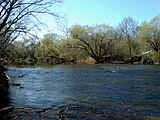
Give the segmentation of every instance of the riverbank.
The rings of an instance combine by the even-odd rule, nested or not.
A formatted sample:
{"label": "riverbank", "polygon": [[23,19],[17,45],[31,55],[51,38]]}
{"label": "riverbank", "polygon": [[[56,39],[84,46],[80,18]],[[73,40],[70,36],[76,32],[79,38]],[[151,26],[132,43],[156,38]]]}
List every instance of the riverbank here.
{"label": "riverbank", "polygon": [[109,105],[108,108],[105,112],[101,110],[99,110],[95,108],[90,107],[68,106],[62,106],[58,108],[53,108],[45,109],[35,108],[26,106],[22,106],[24,107],[14,108],[13,111],[6,115],[2,117],[2,116],[0,117],[1,119],[18,120],[74,120],[72,119],[77,120],[120,120],[124,119],[131,120],[159,120],[160,118],[160,117],[139,114],[138,112],[136,113],[131,113],[123,111],[114,111],[110,110]]}
{"label": "riverbank", "polygon": [[[0,119],[3,120],[3,119],[6,120],[125,120],[123,119],[130,120],[159,120],[160,118],[160,117],[156,116],[142,114],[138,113],[139,112],[134,113],[127,111],[118,111],[114,111],[109,108],[104,111],[105,110],[99,110],[95,108],[87,107],[85,109],[83,105],[83,107],[73,106],[54,108],[43,109],[41,108],[35,108],[27,106],[22,106],[24,107],[16,107],[18,108],[13,107],[10,111],[4,113],[0,112]],[[109,105],[108,107],[110,107]]]}
{"label": "riverbank", "polygon": [[[55,64],[45,63],[41,63],[27,64],[20,63],[19,65],[19,63],[17,64],[13,63],[7,66],[11,66],[24,67],[28,67],[26,66],[31,67],[37,67],[35,66],[40,67],[48,67],[56,65],[66,65],[77,64],[82,65],[80,64],[84,65],[84,64],[88,65],[97,64],[95,61],[85,60],[80,60],[72,62],[67,62]],[[156,62],[155,63],[151,62],[146,63],[140,62],[133,62],[119,61],[112,61],[105,63],[106,62],[102,63],[97,63],[100,64],[114,64],[112,65],[117,64],[127,64],[125,65],[129,64],[138,65],[136,64],[143,65],[160,65],[160,63]]]}
{"label": "riverbank", "polygon": [[131,58],[118,60],[115,57],[114,59],[109,57],[109,58],[101,60],[101,62],[98,62],[91,57],[85,57],[87,58],[76,60],[78,59],[70,59],[55,57],[47,57],[43,58],[41,57],[36,58],[36,60],[32,60],[31,58],[25,58],[27,59],[22,58],[18,58],[18,59],[6,62],[7,63],[10,65],[15,65],[20,66],[25,65],[23,66],[29,65],[33,66],[36,65],[40,65],[40,66],[45,64],[48,65],[66,64],[102,64],[106,63],[119,64],[152,64],[150,65],[156,64],[156,65],[160,64],[160,61],[156,60],[154,60],[154,59],[147,56],[144,56],[138,55],[136,56],[132,56]]}
{"label": "riverbank", "polygon": [[8,76],[5,71],[8,69],[4,67],[5,66],[0,65],[0,90],[7,89],[9,86],[8,82],[10,78]]}

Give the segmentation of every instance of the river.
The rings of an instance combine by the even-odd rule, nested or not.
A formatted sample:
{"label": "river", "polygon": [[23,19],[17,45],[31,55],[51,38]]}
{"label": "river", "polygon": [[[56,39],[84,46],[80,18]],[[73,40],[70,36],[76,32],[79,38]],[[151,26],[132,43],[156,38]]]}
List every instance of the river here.
{"label": "river", "polygon": [[29,106],[35,108],[49,109],[58,108],[65,108],[70,109],[71,107],[73,111],[77,111],[75,117],[84,112],[92,113],[92,114],[95,118],[97,114],[97,116],[101,119],[104,119],[111,115],[111,114],[124,117],[130,117],[142,119],[139,117],[149,116],[160,117],[160,67],[151,65],[135,65],[113,64],[98,64],[96,65],[59,65],[48,67],[28,67],[22,68],[10,67],[8,73],[9,75],[15,83],[20,83],[24,87],[23,89],[13,86],[10,87],[9,92],[10,105],[15,107],[24,106]]}

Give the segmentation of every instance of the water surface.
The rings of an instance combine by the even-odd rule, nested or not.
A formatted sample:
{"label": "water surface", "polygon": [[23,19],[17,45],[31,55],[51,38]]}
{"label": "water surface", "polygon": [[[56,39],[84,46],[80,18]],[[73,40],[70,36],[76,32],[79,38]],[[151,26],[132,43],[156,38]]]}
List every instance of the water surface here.
{"label": "water surface", "polygon": [[47,68],[48,67],[37,67],[19,68],[11,67],[8,72],[10,76],[16,83],[20,83],[25,89],[20,89],[14,86],[10,86],[10,94],[11,104],[16,107],[21,106],[29,106],[39,108],[53,108],[65,106],[76,106],[80,108],[91,110],[90,107],[100,114],[106,115],[108,113],[116,113],[125,114],[133,116],[140,115],[145,115],[156,116],[160,117],[160,66],[142,65],[122,65],[102,64],[97,65],[59,65]]}

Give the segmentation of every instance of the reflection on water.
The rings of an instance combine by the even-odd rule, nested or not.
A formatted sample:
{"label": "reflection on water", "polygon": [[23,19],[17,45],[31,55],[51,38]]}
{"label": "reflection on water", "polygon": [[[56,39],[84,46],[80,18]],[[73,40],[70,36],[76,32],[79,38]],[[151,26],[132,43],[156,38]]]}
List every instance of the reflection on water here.
{"label": "reflection on water", "polygon": [[8,72],[10,76],[16,83],[20,83],[25,89],[19,89],[14,87],[10,87],[10,97],[12,100],[12,105],[17,106],[21,106],[26,105],[39,108],[50,108],[62,106],[70,106],[75,105],[81,107],[85,106],[88,107],[92,107],[104,113],[107,111],[121,112],[125,112],[135,115],[135,113],[145,114],[149,115],[160,116],[160,67],[156,66],[144,65],[108,65],[101,64],[99,65],[61,65],[48,68],[43,68],[39,67],[33,68],[11,68]]}

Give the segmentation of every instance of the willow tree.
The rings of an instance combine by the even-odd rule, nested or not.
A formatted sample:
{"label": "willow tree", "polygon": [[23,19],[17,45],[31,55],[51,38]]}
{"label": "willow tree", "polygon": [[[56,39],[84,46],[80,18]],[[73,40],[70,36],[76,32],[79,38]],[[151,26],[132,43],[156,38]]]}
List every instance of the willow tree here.
{"label": "willow tree", "polygon": [[140,39],[144,42],[142,43],[146,43],[146,44],[151,50],[156,52],[160,52],[160,23],[159,25],[160,21],[160,16],[158,16],[154,18],[149,22],[145,22],[141,24],[139,31],[139,35]]}
{"label": "willow tree", "polygon": [[115,37],[114,35],[113,28],[107,25],[103,24],[93,27],[85,26],[81,26],[77,25],[72,27],[70,31],[71,37],[78,40],[77,43],[77,48],[78,48],[84,51],[91,57],[95,59],[97,63],[106,62],[107,62],[109,57],[110,57],[110,51],[114,44]]}
{"label": "willow tree", "polygon": [[145,22],[141,24],[138,34],[140,39],[142,43],[146,45],[145,47],[148,49],[143,52],[145,53],[150,53],[154,54],[154,57],[152,55],[152,59],[154,58],[154,60],[159,62],[160,65],[160,23],[159,25],[160,21],[160,16],[158,16],[154,17],[150,22]]}
{"label": "willow tree", "polygon": [[59,51],[60,51],[58,47],[58,42],[57,38],[58,38],[57,36],[59,35],[53,34],[45,34],[44,37],[39,44],[40,45],[37,45],[35,52],[36,56],[39,57],[45,58],[46,57],[58,57],[59,55]]}
{"label": "willow tree", "polygon": [[36,30],[37,26],[41,25],[45,22],[38,19],[40,18],[39,15],[42,14],[47,14],[56,17],[58,17],[57,13],[55,11],[56,6],[62,2],[61,0],[1,0],[0,3],[0,48],[1,58],[4,53],[5,49],[14,41],[19,37],[21,36],[26,37],[27,34],[27,36],[31,36],[33,37]]}

